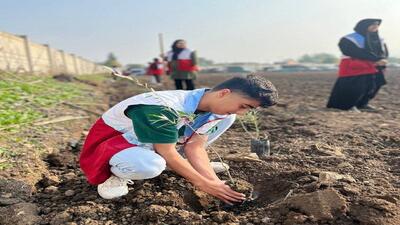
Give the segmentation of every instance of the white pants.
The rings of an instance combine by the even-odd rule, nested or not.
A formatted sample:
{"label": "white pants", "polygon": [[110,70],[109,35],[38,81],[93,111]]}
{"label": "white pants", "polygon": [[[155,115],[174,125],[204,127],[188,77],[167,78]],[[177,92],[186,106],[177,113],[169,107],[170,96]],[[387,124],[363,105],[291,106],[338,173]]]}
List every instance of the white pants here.
{"label": "white pants", "polygon": [[[121,178],[133,180],[140,180],[153,178],[161,174],[166,168],[166,162],[164,158],[163,158],[152,149],[137,146],[125,149],[117,153],[110,159],[109,163],[111,167],[111,172],[115,175]],[[213,142],[232,125],[235,119],[235,116],[232,116],[219,122],[215,125],[216,127],[215,132],[211,133],[208,133],[208,139],[207,144],[211,144]]]}
{"label": "white pants", "polygon": [[111,167],[111,172],[115,175],[121,178],[134,180],[138,180],[149,179],[157,176],[161,174],[166,167],[166,161],[160,155],[156,153],[152,150],[141,147],[132,147],[123,150],[114,155],[110,160],[109,163]]}

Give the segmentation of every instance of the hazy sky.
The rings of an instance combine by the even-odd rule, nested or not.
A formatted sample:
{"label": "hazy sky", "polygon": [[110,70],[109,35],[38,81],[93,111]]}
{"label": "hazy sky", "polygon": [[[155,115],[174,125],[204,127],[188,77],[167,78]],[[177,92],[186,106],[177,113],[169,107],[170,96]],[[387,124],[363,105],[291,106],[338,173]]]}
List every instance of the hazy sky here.
{"label": "hazy sky", "polygon": [[50,45],[95,61],[103,61],[111,50],[122,63],[145,63],[155,56],[159,55],[158,33],[163,33],[166,50],[170,48],[171,43],[176,39],[182,38],[187,40],[189,47],[198,51],[198,55],[219,62],[245,61],[250,62],[270,62],[290,58],[297,58],[306,53],[316,53],[325,52],[340,55],[336,44],[340,37],[351,32],[357,21],[364,18],[382,18],[383,22],[379,33],[385,38],[392,56],[400,57],[400,0],[394,0],[229,0],[145,0],[139,1],[129,0],[0,0],[0,31],[18,34],[26,34],[33,41]]}

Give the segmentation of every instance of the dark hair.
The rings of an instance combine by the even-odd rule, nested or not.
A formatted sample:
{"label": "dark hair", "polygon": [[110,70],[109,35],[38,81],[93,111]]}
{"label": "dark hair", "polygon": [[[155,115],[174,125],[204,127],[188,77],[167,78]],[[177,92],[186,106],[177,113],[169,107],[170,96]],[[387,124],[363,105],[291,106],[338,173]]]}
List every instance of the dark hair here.
{"label": "dark hair", "polygon": [[178,42],[183,41],[185,40],[181,39],[178,39],[176,40],[175,40],[171,46],[173,54],[172,58],[173,60],[177,60],[178,56],[181,51],[183,51],[183,48],[178,48],[177,46]]}
{"label": "dark hair", "polygon": [[171,46],[172,49],[177,48],[177,46],[178,42],[182,41],[186,41],[183,39],[179,39],[175,40]]}
{"label": "dark hair", "polygon": [[260,106],[265,108],[273,105],[277,104],[278,98],[278,92],[274,85],[269,81],[259,76],[252,74],[250,74],[245,77],[247,78],[239,77],[235,77],[225,81],[219,84],[212,89],[212,91],[216,91],[224,89],[230,89],[232,92],[237,93],[249,98],[257,100],[260,102]]}
{"label": "dark hair", "polygon": [[377,22],[380,25],[382,21],[381,19],[364,19],[360,21],[359,21],[354,28],[354,32],[355,31],[360,34],[364,36],[369,32],[367,31],[369,26]]}

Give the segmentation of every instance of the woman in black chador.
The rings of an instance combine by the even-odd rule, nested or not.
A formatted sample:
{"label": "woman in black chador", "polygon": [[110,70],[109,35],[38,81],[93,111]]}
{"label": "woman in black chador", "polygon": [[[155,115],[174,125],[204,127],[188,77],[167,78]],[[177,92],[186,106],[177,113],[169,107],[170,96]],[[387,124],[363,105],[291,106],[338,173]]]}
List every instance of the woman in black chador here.
{"label": "woman in black chador", "polygon": [[342,37],[339,43],[339,47],[343,55],[339,67],[339,76],[334,86],[327,105],[328,108],[335,108],[345,110],[350,110],[359,112],[359,109],[374,109],[367,104],[376,95],[378,91],[386,82],[383,73],[387,63],[388,51],[386,46],[378,34],[378,29],[381,23],[381,19],[366,19],[359,21],[354,29],[355,32]]}

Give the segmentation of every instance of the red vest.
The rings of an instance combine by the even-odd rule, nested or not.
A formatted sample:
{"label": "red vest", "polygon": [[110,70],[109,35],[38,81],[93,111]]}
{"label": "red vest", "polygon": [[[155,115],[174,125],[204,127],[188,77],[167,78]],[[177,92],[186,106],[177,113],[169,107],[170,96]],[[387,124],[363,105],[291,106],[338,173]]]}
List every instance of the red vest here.
{"label": "red vest", "polygon": [[150,75],[162,75],[163,73],[163,64],[159,62],[158,64],[157,62],[157,66],[156,70],[155,68],[153,68],[154,63],[149,66],[147,74],[148,73]]}
{"label": "red vest", "polygon": [[[193,72],[198,70],[197,66],[192,64],[194,63],[193,62],[191,58],[192,52],[190,49],[183,49],[179,54],[177,58],[177,69],[178,71]],[[172,61],[173,52],[171,51],[167,53],[167,56],[168,62],[170,62]],[[171,71],[171,67],[170,63],[169,64],[170,69]]]}
{"label": "red vest", "polygon": [[339,66],[339,77],[344,77],[361,75],[370,74],[374,74],[378,72],[374,63],[374,62],[370,61],[357,59],[348,57],[345,57],[341,59]]}
{"label": "red vest", "polygon": [[[339,67],[339,77],[345,77],[361,75],[369,74],[373,74],[378,72],[376,68],[375,63],[372,61],[364,60],[353,58],[347,56],[343,56],[340,62]],[[357,47],[362,48],[366,47],[365,46],[365,39],[362,35],[355,32],[347,35],[344,37],[354,43]]]}

